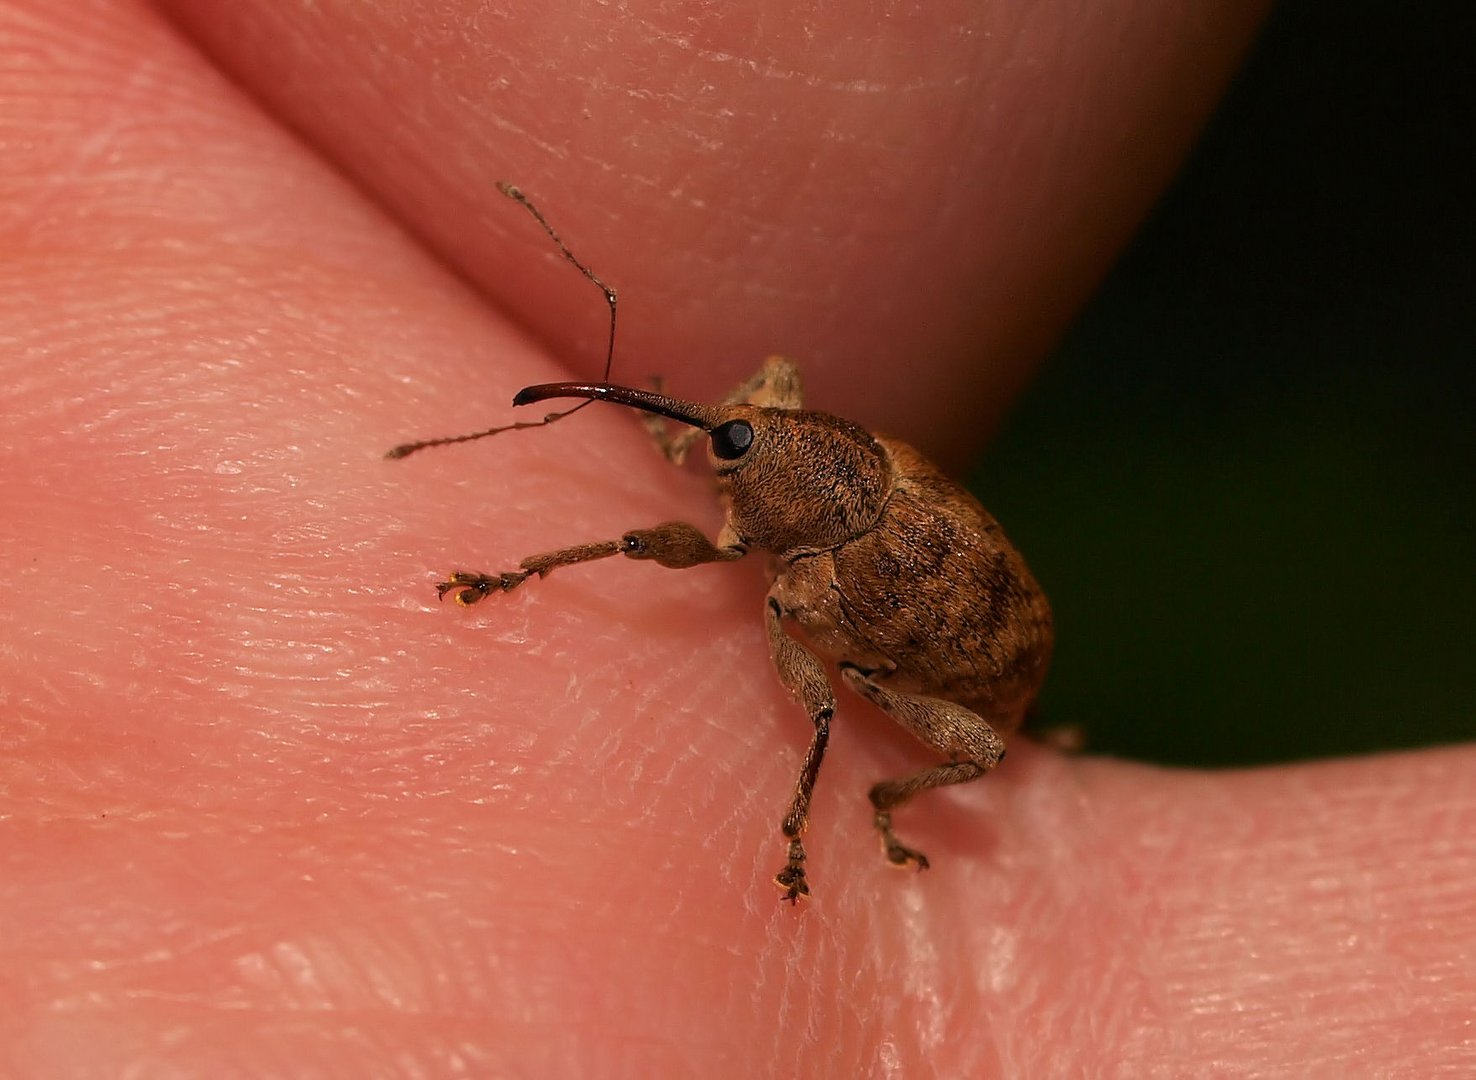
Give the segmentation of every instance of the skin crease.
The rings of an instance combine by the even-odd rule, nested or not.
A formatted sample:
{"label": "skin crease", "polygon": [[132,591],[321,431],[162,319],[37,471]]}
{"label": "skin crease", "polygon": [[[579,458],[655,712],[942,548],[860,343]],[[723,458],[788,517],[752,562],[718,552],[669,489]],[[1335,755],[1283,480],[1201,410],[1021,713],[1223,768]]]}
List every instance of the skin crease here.
{"label": "skin crease", "polygon": [[0,360],[5,366],[0,715],[0,1073],[6,1076],[793,1075],[1460,1075],[1476,1067],[1476,755],[1469,747],[1211,776],[1061,755],[1018,741],[998,774],[899,811],[897,829],[935,860],[925,876],[888,870],[871,832],[865,787],[928,762],[902,732],[844,690],[807,837],[815,900],[792,912],[767,881],[783,860],[777,827],[809,730],[768,669],[758,561],[675,572],[623,561],[571,569],[469,611],[435,603],[432,583],[450,569],[508,570],[524,555],[682,516],[712,530],[719,517],[700,469],[671,470],[621,410],[597,406],[555,428],[383,463],[394,442],[504,422],[516,388],[597,368],[602,306],[491,182],[506,176],[533,192],[580,253],[624,292],[620,371],[632,382],[660,369],[682,396],[714,395],[776,349],[802,357],[813,403],[913,438],[948,460],[974,447],[1184,153],[1261,12],[1180,6],[940,5],[899,13],[869,41],[870,15],[821,6],[764,17],[564,6],[508,17],[465,5],[176,4],[171,12],[211,60],[147,5],[0,2]]}

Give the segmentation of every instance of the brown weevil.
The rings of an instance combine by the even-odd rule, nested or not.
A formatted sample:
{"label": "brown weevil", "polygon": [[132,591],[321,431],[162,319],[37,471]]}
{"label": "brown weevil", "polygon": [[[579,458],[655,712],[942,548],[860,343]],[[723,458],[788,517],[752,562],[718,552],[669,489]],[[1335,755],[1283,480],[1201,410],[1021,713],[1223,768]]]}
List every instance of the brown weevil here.
{"label": "brown weevil", "polygon": [[[1054,640],[1049,603],[1018,553],[976,499],[909,446],[830,414],[802,409],[800,380],[793,362],[772,356],[758,374],[717,404],[701,404],[609,383],[566,382],[527,387],[516,394],[514,405],[569,398],[616,403],[642,411],[661,451],[676,464],[705,435],[726,517],[715,542],[685,522],[671,521],[613,538],[525,557],[516,570],[495,574],[456,571],[436,589],[465,607],[566,566],[619,555],[675,569],[736,560],[756,549],[769,553],[773,577],[763,610],[771,656],[781,683],[806,711],[814,730],[781,830],[788,843],[787,861],[774,879],[791,903],[809,894],[803,836],[814,785],[826,750],[836,700],[822,659],[837,663],[842,680],[944,758],[942,763],[909,777],[876,783],[868,792],[886,856],[892,864],[929,866],[925,855],[903,844],[893,832],[892,811],[924,790],[977,779],[1004,759],[1006,738],[1019,727],[1045,676]],[[532,213],[569,261],[604,291],[611,310],[610,339],[613,346],[616,294],[571,254],[535,207],[515,187],[498,186]],[[536,421],[396,447],[388,456],[401,457],[418,449],[551,422],[572,410]],[[804,642],[787,632],[787,621],[800,627]]]}

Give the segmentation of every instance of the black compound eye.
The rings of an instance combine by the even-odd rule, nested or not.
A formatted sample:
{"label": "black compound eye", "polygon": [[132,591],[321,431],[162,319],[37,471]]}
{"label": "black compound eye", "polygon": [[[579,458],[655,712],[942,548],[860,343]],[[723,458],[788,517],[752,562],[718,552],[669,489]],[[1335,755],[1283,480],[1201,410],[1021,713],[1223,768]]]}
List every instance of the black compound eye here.
{"label": "black compound eye", "polygon": [[751,448],[754,438],[753,428],[748,422],[741,420],[734,420],[723,424],[712,430],[710,434],[712,449],[716,457],[723,460],[734,460],[743,456]]}

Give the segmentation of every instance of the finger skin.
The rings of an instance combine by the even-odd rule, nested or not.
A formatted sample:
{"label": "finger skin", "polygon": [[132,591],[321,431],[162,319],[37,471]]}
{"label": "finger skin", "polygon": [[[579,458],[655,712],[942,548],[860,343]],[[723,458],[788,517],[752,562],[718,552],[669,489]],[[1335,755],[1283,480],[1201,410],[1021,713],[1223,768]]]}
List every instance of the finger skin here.
{"label": "finger skin", "polygon": [[813,903],[792,913],[767,883],[782,856],[777,826],[809,730],[766,667],[758,564],[672,572],[623,560],[570,570],[470,612],[434,602],[433,583],[451,568],[506,570],[528,553],[680,517],[715,524],[705,481],[665,467],[631,419],[596,409],[553,431],[388,464],[382,451],[560,370],[337,175],[275,126],[137,6],[4,5],[0,26],[19,60],[3,72],[0,304],[6,407],[0,733],[0,1074],[19,1077],[139,1075],[864,1075],[881,1061],[951,1075],[1314,1073],[1341,1065],[1421,1076],[1470,1064],[1475,816],[1469,749],[1211,777],[1064,758],[1022,745],[989,781],[909,807],[908,833],[935,858],[926,877],[894,874],[874,847],[864,790],[920,761],[916,747],[859,702],[845,700],[812,815]]}
{"label": "finger skin", "polygon": [[672,393],[714,399],[775,352],[801,358],[813,395],[841,414],[916,442],[946,465],[967,462],[1167,181],[1220,93],[1266,7],[1264,0],[1222,5],[945,1],[910,6],[820,2],[490,6],[478,0],[401,4],[163,3],[162,7],[251,92],[377,198],[417,236],[589,377],[601,369],[605,311],[593,289],[575,284],[531,222],[499,205],[492,183],[511,179],[542,203],[583,258],[622,291],[621,367],[626,382],[663,374]]}

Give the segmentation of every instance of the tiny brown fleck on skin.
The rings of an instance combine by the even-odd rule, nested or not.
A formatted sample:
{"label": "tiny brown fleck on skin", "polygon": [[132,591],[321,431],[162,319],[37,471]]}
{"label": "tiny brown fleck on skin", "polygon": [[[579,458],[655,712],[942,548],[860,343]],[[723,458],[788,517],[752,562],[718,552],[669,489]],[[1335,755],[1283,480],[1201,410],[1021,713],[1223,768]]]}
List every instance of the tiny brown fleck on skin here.
{"label": "tiny brown fleck on skin", "polygon": [[[565,566],[621,555],[675,569],[736,560],[757,548],[770,554],[774,572],[765,610],[770,653],[780,680],[810,718],[814,730],[781,830],[787,842],[787,861],[774,879],[792,903],[810,893],[803,840],[813,788],[826,750],[835,700],[821,657],[838,663],[845,685],[870,701],[943,757],[944,761],[913,776],[877,783],[868,793],[886,857],[894,864],[928,867],[927,857],[896,839],[891,812],[922,791],[978,778],[998,764],[1044,679],[1053,647],[1052,615],[1044,594],[997,523],[972,496],[909,446],[827,413],[803,409],[800,374],[792,361],[771,356],[758,373],[715,406],[608,383],[559,383],[524,388],[513,401],[519,405],[560,398],[608,401],[641,410],[660,450],[675,463],[704,435],[726,513],[715,542],[689,524],[675,521],[525,558],[516,570],[493,574],[458,571],[436,587],[464,607]],[[613,344],[616,295],[570,253],[540,214],[515,187],[498,186],[532,213],[571,263],[605,292],[610,307]],[[386,456],[400,458],[420,449],[540,424],[533,421],[460,437],[404,444]],[[798,625],[807,643],[788,633],[787,624]],[[668,431],[667,420],[686,426]]]}

